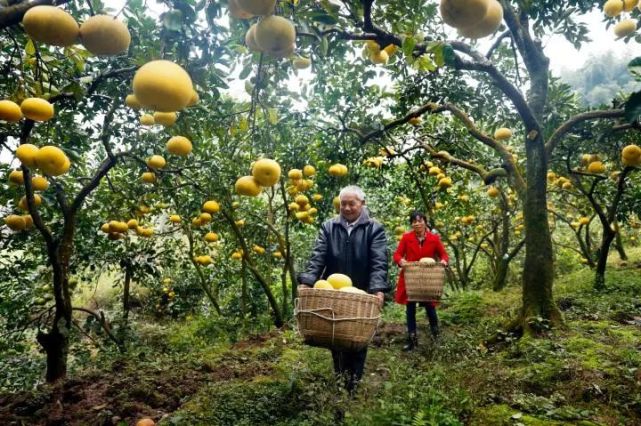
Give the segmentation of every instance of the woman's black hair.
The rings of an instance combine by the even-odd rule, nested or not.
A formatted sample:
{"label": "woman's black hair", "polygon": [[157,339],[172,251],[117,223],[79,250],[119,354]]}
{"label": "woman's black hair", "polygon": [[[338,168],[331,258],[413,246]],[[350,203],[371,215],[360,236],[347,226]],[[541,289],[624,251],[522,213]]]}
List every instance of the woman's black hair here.
{"label": "woman's black hair", "polygon": [[425,223],[429,225],[428,222],[428,220],[425,214],[417,210],[415,210],[411,212],[409,218],[409,222],[410,224],[415,220],[418,218],[422,218]]}

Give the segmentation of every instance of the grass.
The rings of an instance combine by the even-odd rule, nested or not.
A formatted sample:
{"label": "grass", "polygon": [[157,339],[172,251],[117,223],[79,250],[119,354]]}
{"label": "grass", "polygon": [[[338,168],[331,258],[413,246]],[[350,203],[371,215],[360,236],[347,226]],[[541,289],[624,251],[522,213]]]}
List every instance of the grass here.
{"label": "grass", "polygon": [[[488,348],[483,343],[515,315],[521,296],[515,285],[499,293],[483,290],[452,294],[439,307],[443,333],[436,343],[426,337],[427,322],[423,315],[419,316],[420,349],[407,355],[400,350],[405,340],[403,307],[388,305],[380,330],[369,351],[364,380],[354,400],[348,397],[335,383],[328,350],[304,346],[291,328],[254,336],[227,319],[199,316],[186,321],[164,323],[140,322],[135,325],[134,339],[126,356],[103,350],[72,381],[65,391],[66,422],[77,425],[116,416],[130,423],[145,415],[169,425],[213,424],[220,425],[318,425],[331,423],[351,425],[602,425],[641,424],[641,328],[632,320],[641,310],[641,276],[635,266],[620,266],[614,260],[607,274],[608,291],[596,293],[591,288],[592,271],[582,267],[558,278],[555,292],[566,321],[563,328],[550,330],[544,338],[525,337]],[[27,413],[19,420],[33,420],[49,413],[51,398],[35,397],[49,391],[42,389],[29,394],[22,406],[16,393],[0,403],[19,413]],[[632,260],[641,258],[641,250],[630,253]],[[93,389],[90,397],[85,389]]]}

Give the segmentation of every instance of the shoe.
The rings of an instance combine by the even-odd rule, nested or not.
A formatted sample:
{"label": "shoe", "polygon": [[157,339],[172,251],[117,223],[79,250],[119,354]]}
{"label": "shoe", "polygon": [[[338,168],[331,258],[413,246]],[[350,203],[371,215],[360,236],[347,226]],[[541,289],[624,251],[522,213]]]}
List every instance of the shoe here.
{"label": "shoe", "polygon": [[406,345],[401,349],[405,352],[408,352],[414,350],[418,345],[418,339],[416,334],[410,334],[408,337],[408,341]]}
{"label": "shoe", "polygon": [[435,340],[440,334],[440,330],[438,325],[430,325],[430,328],[432,336]]}

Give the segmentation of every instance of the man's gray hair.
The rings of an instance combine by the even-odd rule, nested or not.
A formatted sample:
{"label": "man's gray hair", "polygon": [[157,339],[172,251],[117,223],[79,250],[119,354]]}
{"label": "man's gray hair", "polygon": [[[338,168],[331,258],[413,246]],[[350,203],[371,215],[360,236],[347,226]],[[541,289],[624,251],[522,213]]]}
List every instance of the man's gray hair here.
{"label": "man's gray hair", "polygon": [[351,194],[355,195],[359,200],[364,202],[365,200],[365,194],[363,190],[358,186],[354,185],[350,185],[345,187],[340,191],[339,196],[339,200],[342,200],[343,195]]}

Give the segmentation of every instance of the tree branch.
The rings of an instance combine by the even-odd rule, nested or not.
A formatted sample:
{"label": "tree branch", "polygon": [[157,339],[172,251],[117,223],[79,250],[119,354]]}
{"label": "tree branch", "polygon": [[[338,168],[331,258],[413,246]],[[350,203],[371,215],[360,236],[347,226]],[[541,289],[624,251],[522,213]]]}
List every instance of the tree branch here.
{"label": "tree branch", "polygon": [[590,120],[606,118],[610,119],[622,117],[624,114],[624,109],[618,109],[614,110],[598,110],[582,113],[572,117],[563,123],[555,130],[546,143],[545,147],[548,158],[562,138],[577,124]]}

